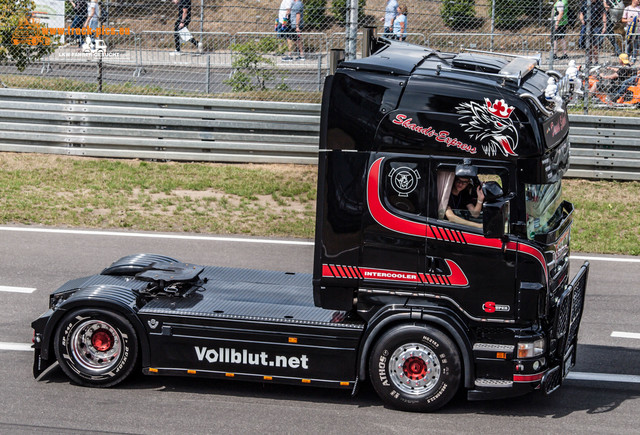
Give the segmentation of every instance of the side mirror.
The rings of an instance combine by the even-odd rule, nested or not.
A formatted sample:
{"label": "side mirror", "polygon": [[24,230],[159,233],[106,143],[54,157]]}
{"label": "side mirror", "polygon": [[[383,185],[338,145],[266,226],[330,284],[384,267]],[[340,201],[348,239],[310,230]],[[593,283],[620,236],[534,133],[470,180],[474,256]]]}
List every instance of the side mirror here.
{"label": "side mirror", "polygon": [[504,196],[504,192],[498,183],[494,181],[486,181],[482,186],[482,190],[485,197],[485,202],[493,203]]}
{"label": "side mirror", "polygon": [[510,198],[508,197],[492,201],[483,203],[483,233],[486,238],[501,238],[507,233],[507,225],[509,220],[510,204]]}

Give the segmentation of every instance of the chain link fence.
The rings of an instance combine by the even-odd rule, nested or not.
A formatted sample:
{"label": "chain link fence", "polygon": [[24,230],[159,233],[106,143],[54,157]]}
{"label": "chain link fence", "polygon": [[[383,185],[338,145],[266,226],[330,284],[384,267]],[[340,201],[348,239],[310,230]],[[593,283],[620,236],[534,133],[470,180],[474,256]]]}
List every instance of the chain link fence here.
{"label": "chain link fence", "polygon": [[[329,72],[330,49],[344,49],[350,33],[359,28],[355,56],[361,56],[362,26],[375,26],[379,35],[393,37],[401,31],[406,41],[445,51],[459,52],[462,48],[528,55],[541,54],[541,67],[563,71],[571,60],[593,71],[590,86],[593,92],[586,101],[591,105],[604,108],[637,107],[640,102],[640,88],[636,80],[616,103],[611,100],[616,88],[597,85],[597,71],[606,71],[606,65],[620,66],[619,53],[628,53],[631,64],[636,61],[638,36],[633,26],[626,26],[620,21],[627,1],[604,0],[610,7],[606,10],[607,26],[602,28],[603,19],[598,17],[600,9],[595,8],[590,27],[581,26],[581,21],[590,17],[579,14],[583,1],[567,0],[563,12],[567,23],[557,31],[554,24],[555,0],[398,0],[358,0],[356,16],[356,0],[304,0],[303,26],[299,35],[294,28],[289,34],[275,32],[282,0],[175,0],[102,0],[99,4],[100,18],[93,36],[82,35],[81,28],[86,28],[86,13],[94,3],[83,0],[37,0],[33,10],[41,18],[32,34],[40,32],[49,42],[40,37],[29,39],[22,26],[0,22],[0,81],[7,87],[154,95],[202,96],[300,102],[319,102],[324,79]],[[397,19],[389,26],[389,16],[406,6],[406,22]],[[21,59],[15,49],[30,44],[31,51]],[[47,45],[48,49],[34,54],[33,45]],[[592,38],[585,37],[585,30],[599,35]],[[178,29],[184,21],[188,31]]]}

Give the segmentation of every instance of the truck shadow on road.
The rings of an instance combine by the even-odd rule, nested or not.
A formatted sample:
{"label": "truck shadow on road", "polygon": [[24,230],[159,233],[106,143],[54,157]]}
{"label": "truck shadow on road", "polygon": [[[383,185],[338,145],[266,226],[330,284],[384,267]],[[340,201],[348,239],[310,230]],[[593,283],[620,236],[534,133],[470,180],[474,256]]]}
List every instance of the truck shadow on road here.
{"label": "truck shadow on road", "polygon": [[[465,414],[474,413],[501,416],[536,416],[546,418],[563,418],[575,412],[585,412],[589,414],[599,414],[613,411],[626,401],[640,397],[640,383],[566,379],[560,389],[548,396],[538,392],[523,396],[503,400],[470,402],[459,398],[440,412],[455,414]],[[610,346],[579,345],[577,357],[578,362],[572,372],[599,375],[607,374],[640,376],[640,349],[636,349]]]}

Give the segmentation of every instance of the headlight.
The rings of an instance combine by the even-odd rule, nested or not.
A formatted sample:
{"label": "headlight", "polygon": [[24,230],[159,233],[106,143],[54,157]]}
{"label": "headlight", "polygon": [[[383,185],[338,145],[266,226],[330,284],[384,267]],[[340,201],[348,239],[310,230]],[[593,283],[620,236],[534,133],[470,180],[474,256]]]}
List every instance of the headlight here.
{"label": "headlight", "polygon": [[540,339],[533,342],[526,342],[518,343],[517,352],[518,358],[529,358],[541,355],[544,353],[546,345],[545,339]]}

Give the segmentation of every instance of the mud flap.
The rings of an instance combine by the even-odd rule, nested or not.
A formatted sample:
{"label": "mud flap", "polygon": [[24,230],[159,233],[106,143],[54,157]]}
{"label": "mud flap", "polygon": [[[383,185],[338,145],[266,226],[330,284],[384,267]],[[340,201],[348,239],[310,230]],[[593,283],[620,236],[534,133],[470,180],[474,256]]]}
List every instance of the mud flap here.
{"label": "mud flap", "polygon": [[41,358],[41,349],[37,348],[34,351],[34,355],[33,374],[36,379],[56,361],[45,360]]}

